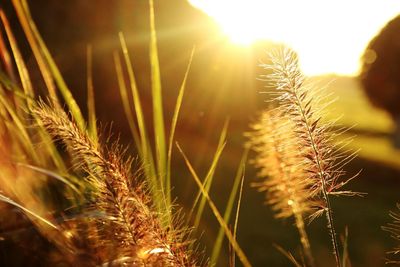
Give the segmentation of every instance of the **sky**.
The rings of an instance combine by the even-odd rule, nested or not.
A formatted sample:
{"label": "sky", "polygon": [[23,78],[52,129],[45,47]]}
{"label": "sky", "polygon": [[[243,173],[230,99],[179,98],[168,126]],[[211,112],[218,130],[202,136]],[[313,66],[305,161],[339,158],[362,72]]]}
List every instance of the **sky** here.
{"label": "sky", "polygon": [[386,23],[400,13],[400,0],[292,0],[189,0],[194,6],[202,10],[216,20],[224,34],[228,36],[234,44],[246,46],[257,40],[265,39],[285,43],[296,51],[299,55],[300,63],[303,70],[307,75],[318,75],[332,73],[343,75],[357,75],[360,65],[360,57],[371,39],[375,36]]}

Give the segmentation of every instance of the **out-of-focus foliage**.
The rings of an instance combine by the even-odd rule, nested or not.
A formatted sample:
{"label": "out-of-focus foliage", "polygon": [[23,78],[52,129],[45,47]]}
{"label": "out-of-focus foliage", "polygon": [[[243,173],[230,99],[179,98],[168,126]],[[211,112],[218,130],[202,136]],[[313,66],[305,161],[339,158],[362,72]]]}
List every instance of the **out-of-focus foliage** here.
{"label": "out-of-focus foliage", "polygon": [[400,37],[399,33],[400,29],[400,15],[389,22],[373,40],[369,44],[363,56],[363,66],[361,75],[361,80],[366,93],[373,104],[384,109],[394,117],[400,116]]}

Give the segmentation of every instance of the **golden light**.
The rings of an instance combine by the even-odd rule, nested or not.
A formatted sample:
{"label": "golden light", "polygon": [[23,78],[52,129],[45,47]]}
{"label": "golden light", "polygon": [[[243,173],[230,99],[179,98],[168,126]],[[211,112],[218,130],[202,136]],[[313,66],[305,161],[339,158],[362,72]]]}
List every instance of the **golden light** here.
{"label": "golden light", "polygon": [[233,42],[244,45],[248,45],[257,40],[265,39],[287,44],[298,52],[301,66],[307,75],[316,75],[330,73],[346,75],[356,75],[359,70],[359,60],[368,43],[388,21],[400,13],[400,0],[370,0],[364,1],[334,0],[309,0],[305,1],[291,0],[272,1],[268,0],[243,0],[239,1],[225,0],[189,0],[193,5],[201,9],[215,19],[223,31]]}

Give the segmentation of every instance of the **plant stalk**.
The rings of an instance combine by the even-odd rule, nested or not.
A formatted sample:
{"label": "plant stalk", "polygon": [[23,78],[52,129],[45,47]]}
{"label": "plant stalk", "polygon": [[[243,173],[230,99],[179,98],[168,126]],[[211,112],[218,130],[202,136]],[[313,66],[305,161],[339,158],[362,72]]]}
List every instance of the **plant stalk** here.
{"label": "plant stalk", "polygon": [[326,214],[328,222],[328,227],[331,236],[334,253],[335,258],[337,267],[341,267],[340,259],[340,255],[339,251],[337,238],[333,220],[332,210],[329,198],[326,187],[326,183],[323,170],[321,165],[321,161],[316,144],[309,125],[308,119],[302,106],[298,94],[295,89],[294,81],[291,81],[293,90],[293,94],[296,100],[296,106],[298,107],[303,120],[304,120],[305,124],[312,148],[315,160],[317,164],[318,172],[321,183],[323,198],[325,202],[326,206]]}
{"label": "plant stalk", "polygon": [[307,262],[310,267],[315,267],[315,261],[312,255],[311,248],[308,236],[306,231],[305,230],[305,226],[302,214],[299,211],[296,203],[295,201],[292,207],[292,208],[295,219],[296,226],[299,232],[301,244],[302,244],[303,249]]}

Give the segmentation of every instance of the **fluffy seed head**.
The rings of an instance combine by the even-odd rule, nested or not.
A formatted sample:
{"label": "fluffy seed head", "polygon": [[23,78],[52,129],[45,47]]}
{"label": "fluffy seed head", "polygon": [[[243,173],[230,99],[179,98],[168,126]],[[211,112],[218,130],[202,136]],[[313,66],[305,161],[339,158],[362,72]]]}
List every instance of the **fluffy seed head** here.
{"label": "fluffy seed head", "polygon": [[[162,228],[160,216],[155,210],[145,184],[137,173],[133,174],[130,167],[131,159],[124,159],[123,152],[119,145],[113,145],[109,148],[91,139],[86,132],[81,131],[63,110],[41,103],[34,111],[35,115],[39,117],[43,125],[53,137],[63,142],[70,153],[74,163],[75,170],[86,174],[85,179],[91,189],[90,206],[84,211],[96,217],[88,216],[89,226],[94,226],[95,232],[88,237],[89,248],[93,251],[97,251],[97,255],[101,264],[112,265],[151,266],[195,266],[196,263],[188,249],[190,242],[185,241],[186,231],[177,231],[173,225],[168,229]],[[80,236],[69,231],[70,235],[76,237],[79,241]]]}
{"label": "fluffy seed head", "polygon": [[309,179],[308,175],[303,168],[303,159],[299,151],[299,144],[296,137],[293,133],[294,128],[292,123],[286,116],[276,109],[264,111],[261,117],[260,121],[252,126],[254,132],[250,135],[252,148],[257,152],[257,156],[253,163],[259,168],[259,175],[264,181],[254,184],[262,191],[266,191],[266,202],[270,205],[276,213],[276,217],[281,218],[289,217],[297,213],[301,214],[310,212],[314,206],[313,197],[308,190],[312,185],[313,181]]}

